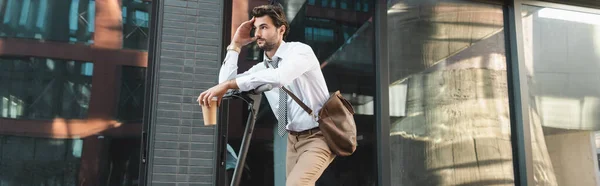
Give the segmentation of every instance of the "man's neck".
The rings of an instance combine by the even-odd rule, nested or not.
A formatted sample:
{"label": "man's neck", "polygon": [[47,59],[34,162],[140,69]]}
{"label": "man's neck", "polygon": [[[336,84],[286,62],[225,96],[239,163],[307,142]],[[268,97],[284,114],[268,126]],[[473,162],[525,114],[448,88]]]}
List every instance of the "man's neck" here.
{"label": "man's neck", "polygon": [[265,51],[265,53],[268,59],[271,60],[272,60],[273,57],[276,53],[278,49],[281,45],[282,42],[281,41],[277,43],[275,47],[271,50],[269,51]]}

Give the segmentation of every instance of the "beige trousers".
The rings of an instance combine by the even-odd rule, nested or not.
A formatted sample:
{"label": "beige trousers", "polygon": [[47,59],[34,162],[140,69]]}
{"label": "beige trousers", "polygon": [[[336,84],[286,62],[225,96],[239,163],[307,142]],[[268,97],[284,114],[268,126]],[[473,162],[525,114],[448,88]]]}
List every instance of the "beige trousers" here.
{"label": "beige trousers", "polygon": [[287,177],[286,182],[286,186],[314,186],[316,181],[333,160],[336,157],[331,152],[325,141],[321,131],[318,131],[311,134],[304,134],[300,135],[288,134],[288,138],[286,160],[286,173]]}

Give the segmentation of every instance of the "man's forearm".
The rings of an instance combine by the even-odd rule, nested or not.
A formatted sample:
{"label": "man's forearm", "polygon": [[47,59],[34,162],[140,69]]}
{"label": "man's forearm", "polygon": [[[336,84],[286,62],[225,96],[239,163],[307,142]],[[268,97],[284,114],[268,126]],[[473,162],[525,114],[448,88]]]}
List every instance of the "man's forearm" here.
{"label": "man's forearm", "polygon": [[237,84],[236,79],[230,79],[232,80],[228,80],[224,82],[223,81],[224,86],[225,86],[229,89],[239,89],[238,85]]}

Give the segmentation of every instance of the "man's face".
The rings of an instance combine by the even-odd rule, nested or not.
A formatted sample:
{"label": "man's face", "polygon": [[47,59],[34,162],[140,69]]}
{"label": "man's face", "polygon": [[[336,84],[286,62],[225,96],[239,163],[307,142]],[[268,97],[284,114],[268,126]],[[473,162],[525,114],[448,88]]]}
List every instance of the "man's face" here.
{"label": "man's face", "polygon": [[272,19],[268,16],[256,17],[254,24],[255,30],[255,37],[257,37],[256,41],[259,47],[265,51],[270,51],[274,49],[279,43],[283,37],[284,26],[277,28],[273,23]]}

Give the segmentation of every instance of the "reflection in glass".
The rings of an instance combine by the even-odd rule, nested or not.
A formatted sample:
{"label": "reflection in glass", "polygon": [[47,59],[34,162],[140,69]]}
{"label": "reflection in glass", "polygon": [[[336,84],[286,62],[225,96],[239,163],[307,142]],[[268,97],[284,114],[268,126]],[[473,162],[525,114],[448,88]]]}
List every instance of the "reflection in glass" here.
{"label": "reflection in glass", "polygon": [[122,2],[123,6],[122,11],[123,19],[123,48],[146,50],[148,49],[149,17],[150,3],[139,0],[123,0]]}
{"label": "reflection in glass", "polygon": [[[111,185],[132,186],[140,184],[139,175],[142,101],[144,93],[144,56],[148,54],[142,51],[120,50],[124,48],[143,50],[147,49],[149,13],[150,1],[140,0],[114,0],[106,1],[84,0],[0,0],[0,38],[21,38],[13,41],[23,46],[30,47],[39,43],[26,40],[39,40],[46,45],[57,49],[57,58],[48,58],[38,51],[22,51],[32,55],[16,56],[0,56],[0,186],[25,185],[59,185],[64,186],[87,185]],[[86,51],[85,55],[70,54],[65,48],[74,48],[78,51]],[[120,67],[123,61],[139,67]],[[88,50],[91,43],[96,45],[95,49]],[[78,55],[79,61],[68,59]],[[92,90],[92,77],[96,83]],[[99,48],[111,48],[108,50],[95,50]],[[62,43],[48,42],[43,41],[56,41]]]}
{"label": "reflection in glass", "polygon": [[135,186],[140,185],[141,180],[139,180],[140,156],[141,148],[139,135],[125,138],[106,138],[104,142],[111,145],[107,148],[105,150],[106,155],[98,155],[98,158],[106,159],[106,163],[101,165],[99,178],[101,185]]}
{"label": "reflection in glass", "polygon": [[593,14],[559,9],[530,6],[523,6],[522,15],[524,50],[528,87],[531,132],[535,185],[599,185],[600,174],[597,159],[600,146],[600,138],[596,134],[600,129],[600,76],[598,72],[600,68],[600,14]]}
{"label": "reflection in glass", "polygon": [[75,139],[50,139],[27,137],[8,136],[0,135],[0,185],[4,186],[21,185],[51,185],[72,186],[77,185],[77,177],[80,166],[82,145],[81,140]]}
{"label": "reflection in glass", "polygon": [[121,72],[120,92],[118,104],[118,114],[117,119],[123,122],[141,122],[143,114],[143,101],[144,97],[145,73],[146,68],[142,67],[123,66]]}
{"label": "reflection in glass", "polygon": [[[88,144],[81,139],[56,139],[0,135],[0,186],[25,185],[31,186],[52,185],[69,186],[82,185],[77,183],[88,183],[83,185],[88,185],[92,178],[86,176],[97,176],[95,175],[87,175],[86,171],[90,171],[90,167],[99,166],[100,170],[95,183],[100,183],[97,185],[114,185],[133,186],[139,184],[139,157],[140,149],[139,138],[101,138],[105,143],[111,145],[104,147],[98,146],[97,143]],[[84,154],[89,148],[104,149],[105,153],[101,154]],[[107,162],[103,164],[97,164],[98,162],[88,160],[98,159]]]}
{"label": "reflection in glass", "polygon": [[[374,10],[370,9],[375,1],[321,0],[321,7],[317,9],[308,4],[297,13],[288,11],[300,9],[293,7],[295,1],[283,1],[284,10],[288,10],[287,15],[295,15],[294,20],[290,21],[290,34],[285,41],[299,41],[310,45],[320,61],[323,73],[328,86],[328,90],[332,92],[338,90],[350,101],[355,109],[355,118],[357,125],[358,149],[351,157],[337,157],[318,181],[316,185],[327,185],[364,186],[377,185],[377,171],[375,122],[374,111],[375,78],[373,49],[375,45],[372,18]],[[321,14],[319,10],[327,11],[327,14]],[[339,6],[344,6],[347,10],[343,9]]]}
{"label": "reflection in glass", "polygon": [[[374,1],[368,0],[280,0],[290,25],[289,35],[283,39],[287,42],[299,41],[311,46],[321,64],[322,70],[330,92],[340,90],[344,97],[350,100],[356,111],[355,118],[358,130],[358,149],[351,157],[337,157],[323,174],[316,184],[326,186],[342,185],[347,186],[366,186],[377,185],[377,171],[375,122],[374,111],[375,79],[373,48],[374,50],[374,26],[372,22]],[[269,140],[265,142],[253,139],[252,149],[259,149],[261,154],[255,156],[252,151],[248,153],[248,166],[253,170],[251,174],[253,181],[248,185],[285,185],[285,151],[285,141],[281,142],[276,138],[268,135]],[[256,45],[250,45],[242,55],[240,65],[247,64],[263,58]],[[235,136],[228,136],[230,144],[236,149],[239,142],[231,139],[240,138]],[[268,122],[269,117],[257,118],[266,123],[256,125],[270,126]],[[248,4],[261,4],[265,2],[252,0]],[[274,156],[265,155],[263,148]],[[233,16],[240,16],[233,11]]]}
{"label": "reflection in glass", "polygon": [[93,64],[88,62],[68,61],[44,58],[26,57],[16,57],[12,58],[4,57],[0,59],[0,117],[20,119],[52,119],[56,117],[67,118],[86,118],[91,94],[91,77],[93,70]]}
{"label": "reflection in glass", "polygon": [[503,11],[501,6],[476,3],[469,1],[416,1],[390,0],[388,4],[388,34],[390,89],[390,117],[391,184],[406,186],[435,185],[513,185],[512,151],[510,139],[510,127],[503,25]]}
{"label": "reflection in glass", "polygon": [[0,37],[10,37],[57,41],[91,43],[93,38],[95,14],[95,0],[0,0]]}

